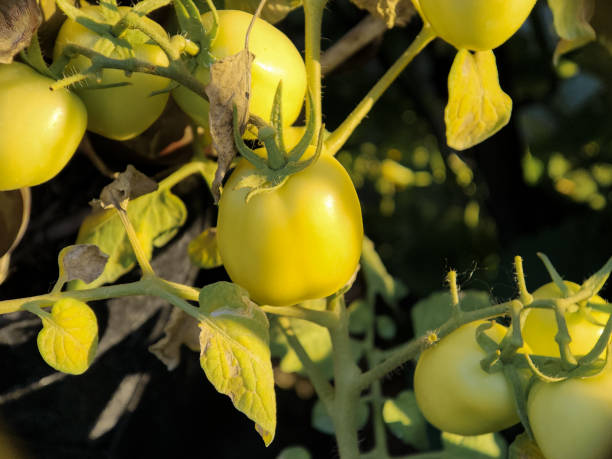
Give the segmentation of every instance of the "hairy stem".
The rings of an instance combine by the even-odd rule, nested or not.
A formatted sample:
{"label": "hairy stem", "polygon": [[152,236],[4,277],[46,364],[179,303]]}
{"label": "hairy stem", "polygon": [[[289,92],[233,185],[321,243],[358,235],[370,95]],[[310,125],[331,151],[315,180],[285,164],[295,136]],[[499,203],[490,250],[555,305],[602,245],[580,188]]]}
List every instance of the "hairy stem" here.
{"label": "hairy stem", "polygon": [[314,110],[315,126],[315,133],[314,138],[317,138],[322,124],[322,101],[321,78],[320,50],[321,30],[323,12],[326,2],[325,0],[304,0],[305,26],[305,60],[307,75],[308,88],[312,95],[312,102]]}

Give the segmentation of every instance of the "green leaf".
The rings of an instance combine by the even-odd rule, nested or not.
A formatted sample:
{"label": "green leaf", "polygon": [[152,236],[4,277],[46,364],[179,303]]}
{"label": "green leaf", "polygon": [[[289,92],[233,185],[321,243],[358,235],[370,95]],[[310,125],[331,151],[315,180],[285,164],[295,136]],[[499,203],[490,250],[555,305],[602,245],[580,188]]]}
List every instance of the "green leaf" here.
{"label": "green leaf", "polygon": [[421,450],[426,450],[429,446],[426,429],[427,424],[425,419],[418,408],[415,397],[414,392],[409,389],[400,393],[394,398],[386,400],[383,406],[383,419],[393,434],[404,442],[413,446]]}
{"label": "green leaf", "polygon": [[549,7],[552,10],[555,29],[561,39],[557,46],[554,56],[554,63],[558,63],[559,57],[566,53],[583,46],[596,39],[596,34],[594,28],[588,23],[591,17],[595,6],[594,0],[548,0]]}
{"label": "green leaf", "polygon": [[349,332],[355,334],[361,334],[366,333],[374,319],[373,314],[372,307],[362,299],[359,299],[352,302],[348,307],[349,313]]}
{"label": "green leaf", "polygon": [[[435,329],[444,323],[452,315],[451,297],[449,292],[436,292],[415,304],[411,311],[413,325],[415,336],[421,336],[427,332]],[[491,301],[489,295],[485,292],[473,290],[460,291],[460,307],[465,311],[470,311],[480,309],[491,305]]]}
{"label": "green leaf", "polygon": [[216,227],[212,228],[208,228],[190,242],[188,246],[188,254],[191,261],[195,265],[205,269],[209,269],[221,266],[222,262],[218,248]]}
{"label": "green leaf", "polygon": [[389,316],[385,315],[381,315],[376,318],[376,328],[378,336],[386,340],[390,340],[394,338],[396,333],[396,325],[393,319]]}
{"label": "green leaf", "polygon": [[[103,284],[113,282],[121,276],[131,270],[136,264],[136,258],[126,233],[119,217],[114,209],[95,212],[87,217],[81,225],[77,239],[77,244],[94,244],[109,256],[106,266],[102,275],[89,285],[79,281],[70,286],[78,289],[98,287]],[[153,247],[160,247],[169,242],[186,220],[187,211],[183,202],[168,190],[163,190],[144,195],[129,202],[127,213],[148,259],[152,257]]]}
{"label": "green leaf", "polygon": [[509,447],[509,459],[545,459],[545,458],[537,445],[526,433],[519,434]]}
{"label": "green leaf", "polygon": [[277,459],[311,459],[311,455],[305,448],[297,446],[291,446],[293,447],[288,447],[282,450],[280,454],[277,457]]}
{"label": "green leaf", "polygon": [[[332,419],[327,412],[321,400],[317,400],[313,408],[311,415],[311,425],[317,430],[325,434],[334,435],[335,431]],[[359,402],[357,417],[357,428],[360,429],[364,427],[369,417],[369,404],[363,400]]]}
{"label": "green leaf", "polygon": [[465,49],[460,49],[457,54],[452,65],[448,78],[449,99],[445,111],[445,117],[447,144],[457,150],[464,150],[480,143],[496,133],[509,122],[512,109],[512,99],[500,89],[495,56],[491,50],[473,53]]}
{"label": "green leaf", "polygon": [[442,441],[444,450],[440,458],[447,459],[501,459],[507,457],[507,444],[501,435],[495,433],[473,436],[464,436],[443,432],[442,435]]}
{"label": "green leaf", "polygon": [[87,370],[92,362],[96,352],[98,343],[98,328],[96,316],[92,310],[86,303],[70,298],[65,298],[56,302],[53,306],[50,314],[41,310],[37,314],[36,310],[30,310],[41,317],[43,328],[39,333],[37,340],[39,352],[47,364],[59,371],[71,374],[81,374]]}
{"label": "green leaf", "polygon": [[387,271],[374,247],[373,243],[369,238],[364,237],[363,242],[361,260],[361,264],[367,288],[368,301],[373,302],[378,293],[388,305],[392,306],[396,306],[398,300],[402,298],[407,292],[406,287],[399,281],[394,279]]}
{"label": "green leaf", "polygon": [[229,396],[236,408],[255,422],[255,427],[267,446],[271,443],[274,437],[276,425],[276,405],[273,373],[270,357],[268,320],[264,312],[250,300],[247,291],[234,284],[226,282],[218,282],[203,288],[199,296],[200,310],[202,314],[200,338],[200,363],[208,379],[219,392]]}
{"label": "green leaf", "polygon": [[[261,13],[261,18],[272,24],[279,22],[285,18],[288,13],[302,5],[302,0],[268,0],[265,5]],[[224,9],[233,9],[242,10],[254,14],[259,4],[259,0],[224,0]]]}

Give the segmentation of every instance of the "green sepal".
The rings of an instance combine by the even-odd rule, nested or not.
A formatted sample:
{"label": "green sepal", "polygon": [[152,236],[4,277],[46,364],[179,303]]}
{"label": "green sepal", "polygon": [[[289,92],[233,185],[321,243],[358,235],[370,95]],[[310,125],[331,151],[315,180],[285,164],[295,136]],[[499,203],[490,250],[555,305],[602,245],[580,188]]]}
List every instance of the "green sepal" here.
{"label": "green sepal", "polygon": [[56,0],[57,5],[64,13],[67,17],[100,35],[106,37],[112,36],[111,35],[112,26],[111,25],[98,22],[98,18],[85,12],[83,9],[77,7],[68,0]]}
{"label": "green sepal", "polygon": [[271,112],[270,120],[274,128],[276,133],[275,140],[278,146],[281,151],[285,152],[286,150],[284,142],[283,128],[282,117],[282,80],[280,80],[277,86]]}
{"label": "green sepal", "polygon": [[[216,35],[217,25],[216,14],[212,13],[215,20],[211,33],[207,33],[204,27],[199,10],[192,0],[173,0],[174,8],[181,32],[186,35],[188,39],[196,43],[200,46],[200,51],[194,60],[200,65],[208,67],[214,60],[208,51]],[[214,4],[211,9],[214,11]]]}
{"label": "green sepal", "polygon": [[31,41],[28,47],[20,52],[21,58],[30,66],[40,73],[53,79],[56,79],[56,75],[50,71],[43,57],[37,31],[33,33]]}
{"label": "green sepal", "polygon": [[545,266],[551,278],[560,290],[564,298],[569,296],[570,292],[566,284],[564,283],[562,278],[556,270],[553,265],[549,258],[544,254],[539,252],[537,255],[541,260]]}
{"label": "green sepal", "polygon": [[[298,143],[288,154],[288,161],[290,162],[299,160],[303,155],[309,145],[310,145],[315,134],[316,126],[315,114],[314,109],[314,105],[310,89],[307,93],[307,99],[309,110],[307,118],[306,129],[304,134]],[[321,127],[321,132],[324,132],[324,126]]]}
{"label": "green sepal", "polygon": [[511,364],[509,365],[504,365],[503,370],[505,378],[510,384],[512,386],[514,398],[518,415],[521,422],[530,438],[534,439],[527,413],[527,404],[528,390],[527,392],[528,382],[523,378],[522,378],[517,368]]}

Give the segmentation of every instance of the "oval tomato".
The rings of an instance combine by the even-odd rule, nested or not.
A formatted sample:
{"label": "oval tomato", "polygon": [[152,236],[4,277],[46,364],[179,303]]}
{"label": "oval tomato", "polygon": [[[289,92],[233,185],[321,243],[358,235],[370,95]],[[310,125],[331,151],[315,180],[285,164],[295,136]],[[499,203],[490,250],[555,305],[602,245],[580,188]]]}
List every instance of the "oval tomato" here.
{"label": "oval tomato", "polygon": [[527,18],[537,0],[420,0],[421,11],[438,36],[459,49],[464,48],[475,51],[481,51],[493,49],[501,45],[515,33]]}
{"label": "oval tomato", "polygon": [[609,459],[612,455],[612,437],[610,433],[612,428],[612,366],[609,362],[607,366],[597,377],[579,378],[553,383],[537,382],[530,391],[527,406],[528,416],[535,439],[546,459]]}
{"label": "oval tomato", "polygon": [[49,86],[55,82],[22,63],[0,64],[0,191],[8,190],[37,185],[49,180],[62,170],[76,150],[84,134],[87,122],[87,112],[81,100],[75,94],[65,89],[50,92]]}
{"label": "oval tomato", "polygon": [[[126,86],[100,89],[88,89],[85,82],[82,87],[75,87],[75,91],[83,100],[89,112],[88,130],[115,140],[127,140],[139,135],[154,123],[164,110],[169,97],[168,92],[151,96],[151,93],[165,89],[169,83],[168,79],[154,75],[142,73],[135,73],[128,77],[124,71],[115,69],[103,69],[100,85],[108,85],[122,83],[130,83]],[[100,50],[110,47],[109,57],[120,58],[118,50],[112,48],[112,44],[102,37],[71,19],[67,19],[61,27],[55,43],[54,53],[55,59],[59,56],[66,45],[73,44],[91,49]],[[131,30],[126,33],[125,39],[132,45],[136,59],[158,66],[166,66],[170,63],[164,52],[156,45],[150,43],[150,39],[141,31]],[[80,56],[71,60],[68,67],[70,73],[86,70],[91,64],[90,59]],[[102,6],[83,6],[91,14],[98,17],[103,21]],[[166,34],[163,28],[151,20],[143,18],[159,29],[159,33]],[[122,6],[119,11],[124,14],[130,9]]]}
{"label": "oval tomato", "polygon": [[[608,314],[590,307],[584,302],[576,306],[576,310],[565,314],[566,321],[571,338],[570,349],[574,355],[583,355],[588,353],[595,344],[601,334],[609,316]],[[554,311],[547,309],[530,309],[523,324],[522,334],[525,341],[533,354],[547,356],[559,357],[560,355],[555,336],[558,330]],[[534,299],[562,298],[561,292],[555,283],[551,282],[537,289],[533,294]],[[568,281],[564,281],[572,294],[580,290],[580,285]],[[595,304],[606,304],[605,300],[599,296],[595,296],[588,301]]]}
{"label": "oval tomato", "polygon": [[[249,37],[249,49],[255,56],[251,70],[251,88],[249,108],[251,113],[269,121],[277,85],[282,79],[282,110],[283,124],[288,127],[297,119],[304,101],[307,86],[305,65],[299,52],[286,35],[272,25],[259,18],[255,22]],[[240,52],[244,47],[246,32],[253,16],[246,12],[235,10],[218,10],[219,20],[217,36],[209,51],[218,60]],[[204,126],[208,126],[208,102],[183,86],[173,90],[173,98],[184,111],[199,124]],[[199,67],[194,74],[202,83],[209,83],[209,69]],[[201,16],[207,29],[212,26],[212,16],[210,12]]]}
{"label": "oval tomato", "polygon": [[[356,270],[361,252],[363,232],[360,204],[354,186],[342,165],[332,155],[322,154],[317,161],[302,171],[291,176],[279,188],[254,195],[246,202],[247,189],[236,187],[243,178],[252,173],[255,168],[247,161],[242,159],[224,187],[219,204],[218,223],[218,246],[222,261],[232,281],[244,287],[257,303],[277,306],[292,305],[308,299],[320,298],[333,294],[347,283]],[[305,156],[311,154],[315,147],[310,147]]]}
{"label": "oval tomato", "polygon": [[[501,430],[510,427],[519,421],[515,406],[512,388],[501,372],[490,374],[481,369],[480,362],[486,355],[476,340],[476,329],[486,321],[477,321],[465,325],[443,338],[433,346],[423,351],[419,357],[414,376],[414,388],[417,404],[426,419],[440,430],[461,435],[477,435]],[[506,333],[506,328],[494,322],[492,327],[485,332],[498,343]]]}

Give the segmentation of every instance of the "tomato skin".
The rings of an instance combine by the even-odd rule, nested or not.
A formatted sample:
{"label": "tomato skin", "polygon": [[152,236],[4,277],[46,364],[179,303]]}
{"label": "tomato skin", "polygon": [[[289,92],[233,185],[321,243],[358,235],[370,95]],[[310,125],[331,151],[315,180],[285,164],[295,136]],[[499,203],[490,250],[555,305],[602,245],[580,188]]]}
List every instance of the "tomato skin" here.
{"label": "tomato skin", "polygon": [[[272,25],[258,18],[251,31],[249,39],[249,50],[256,55],[251,68],[251,89],[249,107],[249,112],[269,121],[274,98],[278,83],[282,78],[282,110],[283,124],[289,127],[297,118],[302,108],[307,86],[305,65],[299,52],[286,35]],[[251,14],[237,10],[219,10],[219,26],[217,36],[209,51],[218,60],[240,52],[244,47],[246,31],[252,18]],[[204,126],[208,126],[208,102],[182,86],[173,91],[173,97],[182,110],[190,116],[199,124]],[[209,82],[209,69],[199,67],[193,75],[205,84]],[[212,26],[212,16],[210,12],[201,16],[207,29]]]}
{"label": "tomato skin", "polygon": [[218,223],[218,245],[223,263],[232,281],[244,287],[256,303],[277,306],[292,305],[308,299],[322,298],[336,292],[347,283],[356,270],[361,253],[363,230],[360,204],[354,187],[347,172],[332,155],[322,154],[316,162],[300,172],[291,176],[279,189],[254,195],[246,202],[247,189],[235,189],[241,179],[255,169],[246,159],[241,161],[225,185],[219,204]]}
{"label": "tomato skin", "polygon": [[62,170],[76,150],[84,134],[87,122],[87,113],[82,101],[73,93],[65,89],[52,91],[48,88],[55,81],[18,62],[0,65],[0,190],[2,191],[38,185],[49,180]]}
{"label": "tomato skin", "polygon": [[609,362],[607,366],[599,375],[593,377],[572,379],[554,383],[537,382],[530,391],[527,406],[528,418],[537,443],[547,459],[609,459],[612,455],[612,437],[610,433],[612,428],[612,366]]}
{"label": "tomato skin", "polygon": [[[100,89],[86,89],[88,83],[84,83],[82,88],[78,84],[74,89],[86,105],[89,115],[88,130],[114,140],[128,140],[141,134],[157,120],[163,111],[169,98],[168,93],[149,96],[153,92],[163,90],[168,86],[169,80],[159,76],[136,72],[127,78],[124,71],[115,69],[103,69],[101,85],[130,82],[128,86]],[[92,49],[105,45],[102,37],[71,19],[67,19],[60,29],[55,43],[54,58],[58,58],[66,45],[73,44]],[[129,31],[126,36],[126,40],[131,43],[136,59],[158,66],[166,66],[170,63],[164,52],[156,45],[148,43],[149,39],[141,31]],[[86,70],[91,64],[90,60],[82,56],[78,56],[70,61],[68,68],[70,73]],[[101,6],[86,5],[82,7],[102,19]],[[159,29],[159,32],[165,34],[163,28],[152,21],[144,18]],[[118,51],[114,49],[109,57],[120,58]],[[126,13],[130,8],[120,6],[120,12]]]}
{"label": "tomato skin", "polygon": [[[585,304],[580,306],[576,312],[566,312],[565,317],[569,333],[572,339],[570,343],[570,350],[575,355],[585,355],[592,349],[601,334],[609,316],[607,313],[590,308]],[[560,355],[555,336],[558,330],[554,311],[547,309],[534,309],[529,310],[523,325],[522,334],[525,341],[533,354],[545,356],[559,357]],[[561,290],[552,282],[539,288],[533,292],[534,299],[557,298],[562,298]],[[580,285],[568,281],[564,281],[572,294],[580,290]],[[599,304],[606,304],[605,300],[598,295],[588,300],[592,303]],[[588,320],[589,313],[601,326]]]}
{"label": "tomato skin", "polygon": [[493,49],[501,45],[515,33],[527,18],[535,4],[537,0],[420,0],[421,11],[438,36],[459,49],[464,48],[475,51],[483,51]]}
{"label": "tomato skin", "polygon": [[[414,376],[414,388],[417,404],[427,420],[440,430],[461,435],[477,435],[501,430],[510,427],[519,421],[515,406],[512,388],[501,372],[489,374],[481,368],[480,362],[486,355],[477,342],[475,336],[477,328],[486,321],[477,321],[465,325],[443,338],[433,346],[423,351],[419,357]],[[499,342],[506,333],[506,328],[494,322],[492,327],[486,333],[492,338]]]}

